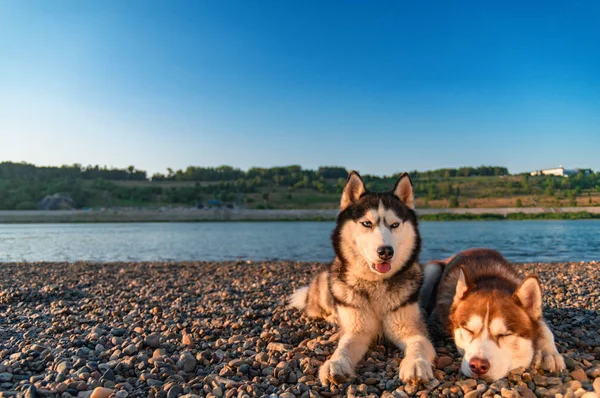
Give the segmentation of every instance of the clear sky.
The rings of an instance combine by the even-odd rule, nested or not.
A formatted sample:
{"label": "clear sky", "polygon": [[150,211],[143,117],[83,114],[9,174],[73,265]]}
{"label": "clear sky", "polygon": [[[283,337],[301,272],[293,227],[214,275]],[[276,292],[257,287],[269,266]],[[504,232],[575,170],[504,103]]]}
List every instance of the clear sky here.
{"label": "clear sky", "polygon": [[0,0],[0,159],[47,165],[80,163],[124,167],[131,164],[151,172],[191,165],[212,166],[227,164],[242,168],[295,164],[310,168],[322,165],[339,165],[374,174],[390,174],[404,170],[501,164],[516,172],[555,166],[600,168],[600,1],[587,1],[344,1],[276,0],[54,1]]}

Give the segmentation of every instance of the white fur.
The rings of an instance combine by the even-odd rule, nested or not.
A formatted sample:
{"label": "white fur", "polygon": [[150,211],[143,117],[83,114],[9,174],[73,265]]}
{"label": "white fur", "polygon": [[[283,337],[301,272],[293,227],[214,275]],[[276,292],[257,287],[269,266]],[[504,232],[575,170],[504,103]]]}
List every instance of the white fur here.
{"label": "white fur", "polygon": [[414,303],[406,306],[404,309],[388,314],[383,321],[383,327],[385,336],[400,348],[404,350],[405,355],[400,365],[399,377],[403,380],[429,380],[433,378],[433,373],[431,365],[436,355],[434,347],[425,335],[421,332],[420,327],[422,323],[420,310],[418,304]]}
{"label": "white fur", "polygon": [[[338,306],[337,311],[342,334],[339,344],[331,358],[323,364],[319,372],[319,377],[322,384],[337,383],[343,382],[354,376],[353,370],[368,350],[369,345],[382,331],[386,338],[403,350],[405,355],[400,367],[400,378],[405,382],[417,380],[427,381],[433,378],[432,368],[431,364],[436,355],[433,346],[426,336],[426,329],[417,303],[410,304],[391,312],[388,307],[390,303],[385,302],[386,291],[375,291],[375,300],[365,308],[358,310],[352,307]],[[349,301],[360,300],[360,296],[353,296],[353,289],[344,291],[342,285],[334,284],[331,288],[340,296]]]}
{"label": "white fur", "polygon": [[[359,248],[360,252],[358,254],[366,264],[369,271],[375,275],[371,276],[361,275],[361,277],[369,279],[384,279],[392,275],[402,267],[410,257],[416,240],[416,233],[413,225],[409,222],[405,223],[400,219],[396,215],[392,210],[386,209],[381,202],[377,210],[370,210],[359,222],[352,225],[348,225],[348,229],[350,229],[348,238],[353,240],[355,243],[354,247]],[[391,246],[394,250],[394,255],[390,261],[391,266],[391,270],[382,274],[375,269],[374,265],[382,261],[379,257],[377,249],[382,246]],[[369,221],[374,225],[370,228],[365,227],[360,223],[364,221]],[[396,228],[393,229],[389,226],[395,223],[401,224]]]}
{"label": "white fur", "polygon": [[[406,304],[410,294],[418,289],[418,279],[405,282],[406,293],[402,288],[390,293],[380,281],[393,275],[404,266],[413,267],[417,264],[407,264],[416,242],[417,233],[414,225],[398,218],[393,210],[386,209],[380,201],[378,208],[369,210],[358,222],[348,221],[341,228],[341,244],[339,248],[347,262],[351,264],[343,281],[334,279],[331,284],[331,291],[334,297],[351,305],[336,305],[337,320],[341,329],[341,336],[338,346],[332,356],[319,369],[319,379],[323,385],[332,383],[339,384],[354,376],[354,369],[367,351],[370,345],[382,332],[390,340],[406,352],[400,368],[400,378],[406,382],[415,380],[428,381],[433,378],[432,363],[436,352],[427,337],[427,332],[417,303]],[[345,208],[360,198],[360,194],[366,190],[358,174],[351,173],[342,195],[341,208]],[[406,174],[398,181],[394,194],[410,208],[414,208],[412,186]],[[375,265],[382,262],[377,252],[380,246],[391,246],[394,250],[393,258],[385,261],[391,264],[390,271],[382,273],[376,270]],[[366,227],[360,223],[370,221],[371,225]],[[400,225],[396,228],[390,228],[396,221]]]}
{"label": "white fur", "polygon": [[506,376],[509,371],[518,367],[528,367],[531,363],[534,353],[532,341],[513,335],[500,338],[498,342],[494,341],[492,331],[502,334],[508,330],[503,318],[494,318],[490,323],[487,317],[483,319],[475,314],[468,322],[466,327],[475,333],[471,334],[461,327],[454,331],[454,337],[457,346],[463,355],[461,370],[468,377],[477,377],[469,368],[469,363],[472,358],[487,359],[490,364],[490,369],[482,378],[490,380],[496,380]]}
{"label": "white fur", "polygon": [[467,321],[466,327],[468,330],[475,334],[479,334],[483,326],[483,320],[480,316],[476,315],[472,315],[468,322]]}
{"label": "white fur", "polygon": [[541,321],[542,336],[538,340],[538,352],[536,352],[534,360],[534,366],[547,370],[551,372],[556,372],[564,370],[566,366],[563,358],[556,348],[553,335],[546,323]]}
{"label": "white fur", "polygon": [[289,297],[289,301],[288,308],[295,308],[301,310],[305,308],[309,287],[305,286],[295,290],[293,294]]}
{"label": "white fur", "polygon": [[490,324],[489,328],[492,335],[499,335],[507,333],[507,329],[504,320],[500,318],[494,318],[490,323]]}

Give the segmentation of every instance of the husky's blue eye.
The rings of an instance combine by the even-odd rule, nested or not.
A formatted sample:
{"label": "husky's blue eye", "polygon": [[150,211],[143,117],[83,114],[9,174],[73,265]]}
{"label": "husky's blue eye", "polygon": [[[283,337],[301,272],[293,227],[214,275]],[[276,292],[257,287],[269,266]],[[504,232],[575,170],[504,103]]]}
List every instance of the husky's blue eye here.
{"label": "husky's blue eye", "polygon": [[392,224],[391,223],[390,228],[394,229],[399,227],[400,224],[397,222]]}
{"label": "husky's blue eye", "polygon": [[369,221],[368,221],[361,222],[362,225],[367,228],[371,228],[372,227],[372,223]]}

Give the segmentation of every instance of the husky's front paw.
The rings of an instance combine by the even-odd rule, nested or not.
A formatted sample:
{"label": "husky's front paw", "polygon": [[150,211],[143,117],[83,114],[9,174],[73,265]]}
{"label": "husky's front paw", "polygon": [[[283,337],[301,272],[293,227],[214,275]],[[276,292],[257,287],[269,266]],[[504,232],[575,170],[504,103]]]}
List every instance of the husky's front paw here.
{"label": "husky's front paw", "polygon": [[543,353],[543,357],[541,363],[541,368],[550,372],[559,372],[565,369],[566,367],[564,360],[561,354],[557,353]]}
{"label": "husky's front paw", "polygon": [[402,381],[406,383],[409,382],[417,383],[430,381],[433,377],[432,364],[423,357],[405,357],[400,364],[399,376]]}
{"label": "husky's front paw", "polygon": [[346,358],[343,357],[335,360],[331,359],[326,361],[321,367],[319,371],[319,377],[322,385],[336,384],[340,384],[344,382],[350,378],[354,377],[354,372],[350,363]]}

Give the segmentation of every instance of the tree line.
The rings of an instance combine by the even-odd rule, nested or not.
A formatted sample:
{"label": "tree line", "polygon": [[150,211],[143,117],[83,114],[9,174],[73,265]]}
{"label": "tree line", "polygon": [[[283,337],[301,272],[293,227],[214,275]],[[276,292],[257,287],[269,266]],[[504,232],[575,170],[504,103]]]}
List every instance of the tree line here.
{"label": "tree line", "polygon": [[[157,173],[149,177],[146,171],[131,166],[121,169],[96,166],[69,165],[58,167],[41,167],[25,163],[2,162],[0,166],[0,210],[34,209],[44,197],[59,194],[71,197],[77,208],[123,206],[142,206],[172,204],[190,205],[210,199],[217,199],[227,202],[242,201],[254,195],[267,201],[270,193],[284,191],[291,200],[297,191],[309,192],[333,199],[334,195],[341,193],[348,173],[346,168],[338,166],[323,166],[316,169],[304,169],[298,165],[266,168],[254,167],[246,171],[229,166],[209,167],[190,166],[182,170],[167,169],[165,174]],[[583,191],[600,190],[600,173],[581,173],[570,178],[546,176],[534,177],[524,174],[516,180],[502,178],[509,175],[507,168],[496,166],[448,168],[427,171],[410,171],[415,188],[415,195],[426,200],[449,199],[451,207],[459,206],[459,197],[491,197],[536,194],[548,196],[562,195],[573,198],[581,195]],[[400,174],[389,176],[363,175],[367,188],[374,190],[388,190]]]}

